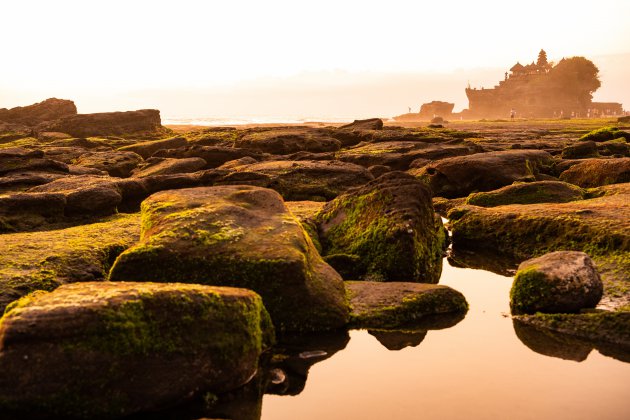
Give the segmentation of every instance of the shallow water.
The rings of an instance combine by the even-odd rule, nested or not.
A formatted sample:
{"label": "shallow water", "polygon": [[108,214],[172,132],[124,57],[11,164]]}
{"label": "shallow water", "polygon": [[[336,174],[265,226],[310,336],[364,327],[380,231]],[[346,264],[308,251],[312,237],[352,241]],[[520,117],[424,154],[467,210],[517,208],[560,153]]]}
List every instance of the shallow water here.
{"label": "shallow water", "polygon": [[[529,344],[544,352],[574,359],[586,359],[580,362],[542,355],[530,349],[517,336],[509,312],[508,296],[513,278],[498,275],[487,271],[453,267],[445,260],[440,284],[448,285],[462,292],[470,303],[470,310],[463,321],[451,328],[427,331],[425,338],[402,337],[410,346],[391,352],[365,330],[352,331],[346,348],[310,368],[304,390],[296,396],[264,395],[262,407],[262,418],[267,420],[290,419],[571,419],[630,419],[630,364],[603,355],[583,342],[573,341],[558,343],[534,340]],[[519,334],[530,343],[532,336],[525,331]],[[399,347],[401,343],[390,343],[389,347]]]}

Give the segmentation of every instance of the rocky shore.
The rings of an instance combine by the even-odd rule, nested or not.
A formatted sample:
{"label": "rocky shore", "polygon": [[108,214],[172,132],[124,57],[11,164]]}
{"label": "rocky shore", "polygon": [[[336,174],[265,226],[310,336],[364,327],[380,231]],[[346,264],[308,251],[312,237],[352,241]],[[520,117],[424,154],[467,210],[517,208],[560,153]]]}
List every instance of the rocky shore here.
{"label": "rocky shore", "polygon": [[[50,99],[38,104],[0,111],[0,312],[0,370],[0,412],[18,418],[114,418],[165,409],[193,400],[206,413],[257,419],[262,393],[299,394],[311,365],[346,347],[348,328],[367,328],[392,348],[410,332],[454,326],[469,309],[464,295],[438,283],[449,242],[448,228],[452,233],[450,258],[460,266],[494,270],[503,265],[518,271],[510,298],[518,337],[560,333],[606,349],[624,360],[630,349],[630,127],[613,120],[454,123],[448,127],[409,124],[394,126],[375,118],[341,126],[198,127],[176,133],[162,125],[157,109],[80,115],[71,100]],[[247,414],[233,414],[232,399],[250,401]]]}

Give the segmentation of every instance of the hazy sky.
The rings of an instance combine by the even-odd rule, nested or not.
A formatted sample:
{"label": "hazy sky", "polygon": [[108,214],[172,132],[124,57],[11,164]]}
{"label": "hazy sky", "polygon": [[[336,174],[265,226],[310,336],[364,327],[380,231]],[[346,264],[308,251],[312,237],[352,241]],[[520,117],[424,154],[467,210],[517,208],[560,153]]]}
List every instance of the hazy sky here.
{"label": "hazy sky", "polygon": [[[468,80],[477,85],[495,83],[514,62],[533,60],[541,47],[546,49],[551,60],[577,55],[608,60],[602,71],[602,82],[612,96],[600,99],[622,101],[630,109],[630,97],[627,86],[607,86],[605,71],[615,73],[624,65],[630,53],[630,0],[558,0],[364,1],[279,1],[108,0],[76,1],[63,0],[47,1],[12,0],[0,3],[2,51],[0,70],[0,108],[21,105],[51,96],[75,99],[81,112],[156,107],[172,115],[221,115],[222,107],[215,101],[227,101],[231,91],[244,111],[265,102],[261,98],[280,86],[290,98],[283,107],[268,97],[269,108],[281,113],[320,112],[323,116],[328,110],[296,103],[296,98],[309,92],[344,95],[350,87],[368,85],[379,90],[401,78],[421,77],[429,89],[435,85],[431,80],[451,80],[461,95],[452,101],[464,102],[463,90]],[[410,103],[396,102],[396,109],[412,105],[415,109],[424,96],[417,86],[408,86]],[[374,102],[374,113],[389,112],[382,105]],[[388,101],[387,92],[382,90],[374,100]],[[239,113],[233,104],[222,113]],[[363,102],[356,113],[370,112]],[[491,79],[475,80],[480,73]]]}

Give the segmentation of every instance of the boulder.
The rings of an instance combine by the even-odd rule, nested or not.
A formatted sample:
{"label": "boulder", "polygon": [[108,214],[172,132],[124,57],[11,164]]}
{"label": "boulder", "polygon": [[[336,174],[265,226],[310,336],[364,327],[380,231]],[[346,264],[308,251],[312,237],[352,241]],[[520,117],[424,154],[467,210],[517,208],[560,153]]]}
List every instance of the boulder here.
{"label": "boulder", "polygon": [[437,160],[450,157],[466,155],[474,153],[474,148],[464,144],[454,145],[449,145],[431,144],[417,141],[413,142],[409,141],[391,141],[393,142],[363,143],[355,147],[342,150],[338,154],[339,160],[353,163],[368,167],[375,165],[381,165],[388,166],[394,170],[407,170],[413,161],[419,159]]}
{"label": "boulder", "polygon": [[552,203],[561,203],[579,200],[585,198],[585,191],[574,185],[563,182],[555,181],[538,181],[527,183],[516,183],[493,191],[474,193],[469,195],[466,200],[466,204],[469,204],[484,207],[493,207],[502,205],[519,204]]}
{"label": "boulder", "polygon": [[0,193],[14,192],[18,192],[40,185],[48,183],[65,176],[63,173],[30,171],[18,171],[6,173],[0,178]]}
{"label": "boulder", "polygon": [[10,306],[0,323],[0,364],[3,374],[0,378],[0,409],[37,416],[44,414],[62,418],[117,418],[138,412],[155,410],[187,400],[204,392],[221,393],[235,389],[247,383],[257,371],[259,356],[272,344],[273,330],[260,297],[250,290],[182,284],[88,282],[62,286],[53,292],[30,295]]}
{"label": "boulder", "polygon": [[600,254],[611,252],[630,252],[630,183],[602,187],[599,192],[600,197],[563,203],[545,203],[525,205],[508,205],[486,208],[471,206],[462,206],[451,209],[447,216],[452,233],[453,248],[494,251],[521,261],[548,251],[571,249]]}
{"label": "boulder", "polygon": [[32,128],[25,125],[5,122],[0,120],[0,144],[10,143],[14,141],[31,137],[34,134]]}
{"label": "boulder", "polygon": [[468,304],[464,296],[459,292],[447,286],[400,282],[381,283],[377,282],[345,281],[346,287],[351,308],[351,326],[358,328],[392,328],[413,327],[424,324],[428,327],[440,316],[457,319],[456,323],[463,318],[468,309]]}
{"label": "boulder", "polygon": [[589,256],[583,252],[575,251],[556,251],[544,255],[540,257],[524,261],[519,266],[510,293],[510,305],[512,313],[519,314],[533,314],[538,312],[551,313],[573,313],[585,308],[594,308],[601,299],[603,292],[603,284],[593,262]]}
{"label": "boulder", "polygon": [[516,181],[534,181],[539,174],[548,171],[553,164],[553,158],[549,153],[537,150],[510,150],[475,154],[444,159],[428,164],[413,174],[431,187],[434,195],[450,198],[461,197],[477,191],[490,191],[511,184]]}
{"label": "boulder", "polygon": [[83,147],[73,146],[47,146],[41,150],[44,154],[44,157],[50,159],[65,163],[69,165],[74,163],[79,157],[85,154],[90,152],[90,150]]}
{"label": "boulder", "polygon": [[65,212],[66,202],[65,195],[61,193],[17,193],[13,194],[0,195],[0,233],[27,230],[40,227],[45,224],[59,222],[65,218]]}
{"label": "boulder", "polygon": [[123,193],[120,185],[115,180],[109,177],[85,175],[87,176],[71,176],[62,178],[43,185],[31,188],[28,192],[35,193],[62,194],[65,202],[64,211],[64,215],[107,215],[115,213],[118,207],[123,202]]}
{"label": "boulder", "polygon": [[616,127],[605,127],[598,129],[594,130],[584,135],[579,139],[582,141],[589,141],[602,142],[615,139],[624,137],[628,140],[630,140],[630,133],[623,131]]}
{"label": "boulder", "polygon": [[628,157],[630,156],[630,146],[625,138],[620,138],[608,141],[597,144],[599,154],[603,156]]}
{"label": "boulder", "polygon": [[69,170],[67,165],[61,162],[46,158],[30,157],[36,154],[34,153],[29,156],[0,156],[0,176],[13,172],[41,172],[64,173],[68,173]]}
{"label": "boulder", "polygon": [[560,180],[577,185],[584,188],[589,188],[612,184],[630,182],[630,158],[624,157],[625,158],[602,159],[591,159],[574,165],[560,174]]}
{"label": "boulder", "polygon": [[149,158],[145,164],[133,170],[132,173],[133,177],[141,178],[149,176],[186,173],[196,172],[207,166],[207,162],[203,159],[199,158],[185,158],[181,159],[163,158]]}
{"label": "boulder", "polygon": [[42,102],[27,106],[8,109],[4,108],[0,110],[0,120],[8,122],[30,126],[35,126],[43,122],[54,120],[60,118],[77,114],[77,109],[73,101],[54,98],[50,98]]}
{"label": "boulder", "polygon": [[338,127],[339,130],[347,129],[348,130],[360,129],[367,130],[383,130],[383,121],[379,118],[371,118],[369,119],[359,120],[355,120],[351,123]]}
{"label": "boulder", "polygon": [[338,151],[341,147],[341,143],[330,136],[329,130],[303,127],[284,127],[249,133],[235,140],[234,147],[280,155],[286,155],[302,151],[319,153],[323,152]]}
{"label": "boulder", "polygon": [[577,159],[597,157],[599,156],[597,143],[593,141],[581,141],[564,147],[561,155],[563,159]]}
{"label": "boulder", "polygon": [[110,277],[111,281],[176,281],[215,285],[226,285],[250,288],[261,295],[277,329],[281,331],[301,331],[334,329],[343,326],[347,320],[347,310],[341,278],[331,267],[325,264],[297,220],[287,209],[279,195],[272,190],[240,185],[164,191],[153,195],[142,203],[142,237],[140,243],[120,255],[111,270]]}
{"label": "boulder", "polygon": [[114,260],[122,251],[138,241],[140,230],[140,218],[138,214],[113,216],[109,219],[74,227],[36,232],[4,233],[0,242],[0,314],[4,311],[5,306],[28,293],[38,290],[52,290],[63,284],[76,282],[101,281],[105,279]]}
{"label": "boulder", "polygon": [[348,191],[327,204],[315,217],[323,252],[328,262],[343,273],[347,279],[374,279],[384,281],[399,281],[437,283],[441,273],[443,252],[446,246],[446,233],[440,218],[434,214],[430,191],[420,182],[411,176],[400,172],[390,172],[363,186]]}
{"label": "boulder", "polygon": [[136,153],[146,159],[152,156],[156,151],[167,149],[176,149],[181,147],[185,147],[188,143],[184,137],[173,137],[171,138],[142,142],[122,147],[117,150],[124,151],[128,151]]}
{"label": "boulder", "polygon": [[73,162],[77,165],[106,171],[110,176],[115,177],[126,178],[130,176],[133,169],[143,162],[143,158],[134,152],[128,151],[99,151],[97,152],[89,152],[82,155]]}
{"label": "boulder", "polygon": [[194,145],[183,148],[175,149],[161,150],[155,153],[153,157],[182,159],[185,158],[203,158],[207,163],[206,168],[215,168],[220,166],[227,162],[248,157],[258,160],[262,157],[262,153],[255,151],[222,146],[202,146]]}
{"label": "boulder", "polygon": [[332,199],[347,189],[364,184],[374,179],[367,169],[361,166],[343,162],[333,161],[277,161],[273,160],[232,167],[233,172],[218,180],[217,184],[245,184],[271,188],[277,191],[287,200],[300,200],[323,201]]}
{"label": "boulder", "polygon": [[151,109],[145,109],[134,111],[68,115],[55,120],[41,123],[36,128],[37,132],[50,131],[61,132],[69,134],[76,137],[108,136],[154,134],[165,131],[161,125],[160,111]]}

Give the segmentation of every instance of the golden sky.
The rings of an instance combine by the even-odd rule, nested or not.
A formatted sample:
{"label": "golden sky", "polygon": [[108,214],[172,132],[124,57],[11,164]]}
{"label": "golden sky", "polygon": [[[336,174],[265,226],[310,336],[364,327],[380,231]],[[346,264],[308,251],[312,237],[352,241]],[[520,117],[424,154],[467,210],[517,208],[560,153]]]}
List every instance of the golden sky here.
{"label": "golden sky", "polygon": [[[152,107],[165,101],[155,99],[158,92],[182,90],[242,89],[299,79],[306,86],[345,84],[355,74],[360,78],[405,74],[418,75],[457,74],[458,89],[463,89],[469,79],[465,73],[475,74],[484,69],[508,69],[515,61],[532,61],[540,49],[545,47],[551,60],[577,55],[589,57],[623,56],[630,53],[630,0],[571,1],[533,0],[389,1],[298,1],[271,0],[261,1],[142,0],[40,1],[2,1],[0,33],[3,60],[0,69],[0,107],[22,105],[31,100],[54,96],[74,99],[83,113],[111,105],[112,96],[120,96],[126,106]],[[185,113],[207,114],[202,107]],[[485,81],[472,79],[470,83],[481,84]],[[489,80],[499,81],[501,73]],[[334,74],[345,75],[337,81]]]}

